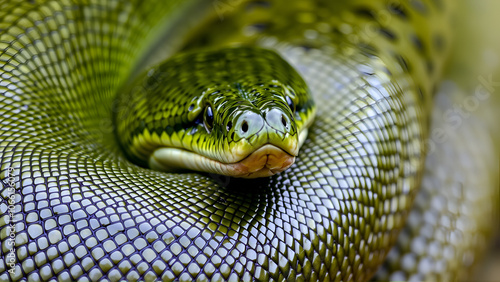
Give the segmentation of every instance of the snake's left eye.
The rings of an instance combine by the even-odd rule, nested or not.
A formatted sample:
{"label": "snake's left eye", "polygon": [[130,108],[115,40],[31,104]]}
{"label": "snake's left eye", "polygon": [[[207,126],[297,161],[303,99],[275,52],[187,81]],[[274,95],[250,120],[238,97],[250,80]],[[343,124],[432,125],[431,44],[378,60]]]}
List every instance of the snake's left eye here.
{"label": "snake's left eye", "polygon": [[294,114],[296,109],[295,106],[295,105],[291,98],[288,96],[284,96],[287,98],[285,98],[288,105],[292,111]]}
{"label": "snake's left eye", "polygon": [[213,126],[214,118],[213,111],[210,105],[206,106],[204,114],[204,123],[206,130],[207,128],[208,133],[210,133]]}

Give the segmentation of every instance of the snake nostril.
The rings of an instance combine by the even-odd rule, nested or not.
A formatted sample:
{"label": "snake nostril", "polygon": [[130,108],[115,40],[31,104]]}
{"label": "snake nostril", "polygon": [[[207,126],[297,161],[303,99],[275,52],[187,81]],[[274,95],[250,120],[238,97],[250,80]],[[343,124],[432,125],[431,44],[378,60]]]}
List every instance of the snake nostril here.
{"label": "snake nostril", "polygon": [[281,121],[284,127],[285,126],[286,127],[287,126],[287,122],[284,115],[282,115],[281,120]]}
{"label": "snake nostril", "polygon": [[249,127],[248,128],[248,124],[245,120],[242,125],[242,131],[245,133],[248,131]]}

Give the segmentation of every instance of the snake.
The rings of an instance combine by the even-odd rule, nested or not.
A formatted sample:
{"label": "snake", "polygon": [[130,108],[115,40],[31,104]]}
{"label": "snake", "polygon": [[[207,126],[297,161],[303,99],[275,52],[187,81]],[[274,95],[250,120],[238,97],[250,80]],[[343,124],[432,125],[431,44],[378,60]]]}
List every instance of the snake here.
{"label": "snake", "polygon": [[481,115],[448,116],[465,130],[454,133],[455,141],[432,143],[433,129],[442,125],[434,118],[475,89],[440,83],[449,75],[462,78],[464,73],[448,71],[454,55],[454,2],[442,0],[380,1],[275,0],[271,1],[132,0],[12,0],[0,2],[0,156],[1,160],[0,281],[365,281],[371,279],[455,280],[463,277],[477,259],[473,249],[485,249],[492,229],[489,215],[495,208],[495,147],[489,128],[481,128]]}

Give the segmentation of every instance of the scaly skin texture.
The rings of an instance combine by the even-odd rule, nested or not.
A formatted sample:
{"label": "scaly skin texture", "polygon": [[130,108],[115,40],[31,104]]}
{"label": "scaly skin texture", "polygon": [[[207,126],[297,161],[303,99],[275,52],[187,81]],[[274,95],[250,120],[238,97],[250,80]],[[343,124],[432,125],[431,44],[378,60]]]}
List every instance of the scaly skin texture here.
{"label": "scaly skin texture", "polygon": [[[224,11],[224,21],[207,26],[213,32],[193,33],[195,39],[186,40],[185,49],[207,44],[215,48],[238,41],[275,49],[298,70],[311,90],[318,107],[317,117],[294,165],[284,172],[269,178],[246,181],[198,173],[163,173],[140,167],[129,162],[115,138],[112,120],[114,95],[124,87],[161,31],[166,31],[167,46],[179,44],[175,21],[188,20],[191,8],[212,5],[198,1],[152,1],[32,1],[3,1],[0,5],[0,146],[2,193],[0,280],[47,280],[53,276],[63,281],[82,280],[206,280],[313,281],[367,280],[374,274],[397,239],[416,194],[424,168],[424,141],[428,131],[433,89],[439,79],[450,42],[446,1],[414,1],[394,8],[385,1],[274,1],[270,7],[264,2]],[[9,199],[13,202],[16,265],[14,273],[9,273],[10,234]],[[389,14],[392,22],[383,19]]]}
{"label": "scaly skin texture", "polygon": [[[304,137],[314,117],[315,109],[311,94],[303,80],[292,67],[277,54],[269,50],[252,47],[242,47],[197,52],[180,55],[166,61],[159,65],[147,70],[131,85],[117,96],[116,117],[117,133],[123,147],[130,157],[145,165],[158,148],[173,148],[195,154],[222,164],[233,164],[239,162],[264,145],[272,144],[294,158],[298,154],[300,133]],[[203,171],[229,175],[213,167],[207,167]],[[198,161],[193,156],[186,163]],[[211,121],[206,120],[210,109]],[[170,164],[169,170],[177,168]],[[163,162],[174,161],[167,158]]]}

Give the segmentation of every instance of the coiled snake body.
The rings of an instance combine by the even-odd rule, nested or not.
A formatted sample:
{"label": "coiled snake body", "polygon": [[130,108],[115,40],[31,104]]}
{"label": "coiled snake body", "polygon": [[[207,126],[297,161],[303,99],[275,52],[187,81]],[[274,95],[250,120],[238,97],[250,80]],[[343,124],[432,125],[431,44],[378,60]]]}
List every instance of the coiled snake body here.
{"label": "coiled snake body", "polygon": [[[61,1],[1,1],[0,6],[0,142],[2,197],[0,280],[44,281],[53,278],[63,281],[135,280],[230,281],[313,281],[366,280],[373,276],[396,241],[409,214],[410,223],[418,222],[418,215],[411,217],[410,208],[420,186],[434,94],[451,48],[450,1],[252,1],[248,2],[158,1]],[[179,49],[192,52],[197,48],[218,48],[236,44],[254,45],[275,50],[303,76],[317,103],[316,119],[294,164],[288,169],[271,177],[248,180],[235,179],[201,173],[168,173],[155,171],[132,164],[122,151],[116,139],[113,121],[116,93],[128,88],[132,76],[145,65],[154,45],[169,56]],[[417,256],[408,253],[397,266],[398,250],[387,265],[397,268],[393,278],[423,277],[461,268],[450,261],[462,251],[440,244],[444,256],[436,256],[443,267],[430,270],[431,259],[419,264]],[[458,235],[452,232],[465,223],[448,224],[443,241],[452,242]],[[210,73],[193,73],[193,83],[210,77]],[[485,173],[483,186],[492,187],[489,174]],[[15,255],[14,271],[10,272],[11,249]],[[403,231],[402,246],[410,241],[408,233]],[[465,175],[461,184],[473,185]],[[425,246],[421,239],[412,245]],[[390,274],[386,267],[379,275]],[[493,205],[484,203],[484,211]]]}

